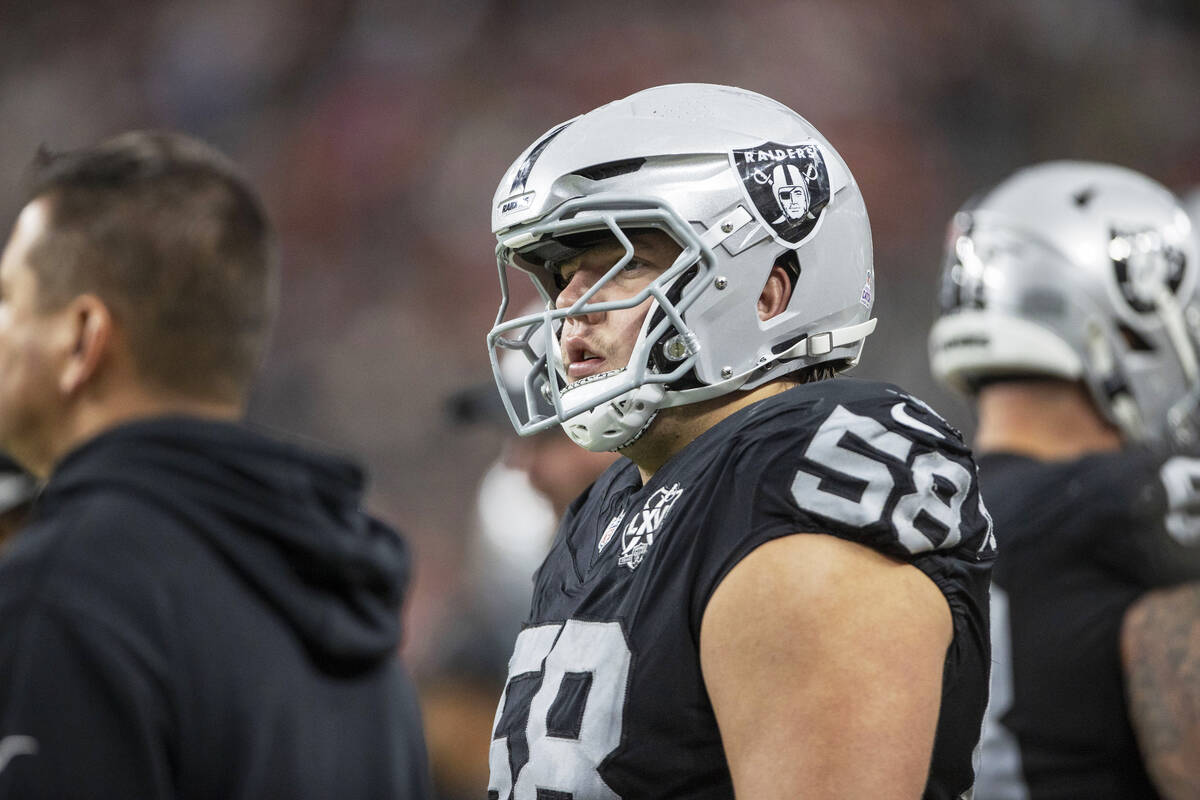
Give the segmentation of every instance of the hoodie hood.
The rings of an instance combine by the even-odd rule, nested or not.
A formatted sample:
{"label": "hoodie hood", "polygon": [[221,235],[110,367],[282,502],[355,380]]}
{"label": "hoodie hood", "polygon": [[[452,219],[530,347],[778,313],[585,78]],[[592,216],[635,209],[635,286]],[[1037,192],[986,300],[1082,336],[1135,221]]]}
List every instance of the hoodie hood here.
{"label": "hoodie hood", "polygon": [[409,555],[399,534],[361,510],[364,473],[351,462],[264,435],[243,424],[182,417],[165,417],[128,423],[106,431],[68,454],[57,466],[46,487],[43,501],[104,487],[134,492],[175,516],[210,545],[287,621],[315,657],[330,666],[363,664],[391,655],[400,642],[400,609],[409,574]]}

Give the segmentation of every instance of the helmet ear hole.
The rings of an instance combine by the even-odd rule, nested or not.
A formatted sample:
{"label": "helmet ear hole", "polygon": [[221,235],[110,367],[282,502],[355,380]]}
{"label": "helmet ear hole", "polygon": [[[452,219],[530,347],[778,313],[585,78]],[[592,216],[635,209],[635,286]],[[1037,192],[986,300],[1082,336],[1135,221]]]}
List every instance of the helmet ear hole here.
{"label": "helmet ear hole", "polygon": [[1136,330],[1122,323],[1117,325],[1118,330],[1129,349],[1135,352],[1153,352],[1155,349],[1154,345],[1143,337]]}
{"label": "helmet ear hole", "polygon": [[787,274],[794,289],[802,270],[796,251],[789,249],[780,255],[775,262],[775,266],[781,267]]}
{"label": "helmet ear hole", "polygon": [[[789,249],[778,256],[774,262],[772,273],[776,269],[782,270],[787,278],[787,286],[782,289],[782,304],[778,309],[778,313],[785,311],[790,307],[793,299],[796,295],[795,291],[801,268],[796,251]],[[768,282],[772,279],[768,275]]]}

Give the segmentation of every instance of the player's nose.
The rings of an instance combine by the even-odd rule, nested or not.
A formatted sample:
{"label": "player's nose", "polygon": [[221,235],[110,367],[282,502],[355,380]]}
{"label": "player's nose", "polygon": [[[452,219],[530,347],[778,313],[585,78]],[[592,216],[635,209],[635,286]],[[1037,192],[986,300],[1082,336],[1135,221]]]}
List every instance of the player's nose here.
{"label": "player's nose", "polygon": [[[567,309],[574,305],[591,288],[595,281],[589,270],[579,269],[572,274],[566,285],[560,292],[556,300],[556,307],[560,309]],[[568,320],[577,319],[589,323],[593,323],[599,320],[600,316],[596,311],[571,315]],[[589,304],[600,302],[602,289],[589,299]]]}

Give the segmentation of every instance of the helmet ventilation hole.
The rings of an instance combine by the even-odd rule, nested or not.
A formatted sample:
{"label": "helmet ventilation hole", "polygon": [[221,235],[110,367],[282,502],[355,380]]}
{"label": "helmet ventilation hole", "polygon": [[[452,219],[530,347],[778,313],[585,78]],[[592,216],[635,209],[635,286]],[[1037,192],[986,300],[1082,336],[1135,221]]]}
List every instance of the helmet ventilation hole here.
{"label": "helmet ventilation hole", "polygon": [[645,158],[640,157],[597,164],[571,173],[594,181],[598,181],[638,171],[646,162]]}

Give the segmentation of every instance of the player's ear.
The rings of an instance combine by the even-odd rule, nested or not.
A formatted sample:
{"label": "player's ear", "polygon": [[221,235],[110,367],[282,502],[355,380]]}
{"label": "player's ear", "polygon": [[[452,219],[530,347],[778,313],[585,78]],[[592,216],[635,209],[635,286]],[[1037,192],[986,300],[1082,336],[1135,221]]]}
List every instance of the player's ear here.
{"label": "player's ear", "polygon": [[94,377],[108,352],[112,339],[114,322],[110,311],[101,299],[91,294],[83,294],[73,299],[65,310],[63,323],[67,328],[64,334],[68,337],[69,347],[59,379],[59,390],[66,395],[72,395]]}
{"label": "player's ear", "polygon": [[759,318],[764,321],[773,318],[787,308],[792,294],[792,280],[786,269],[776,263],[769,274],[757,304]]}

